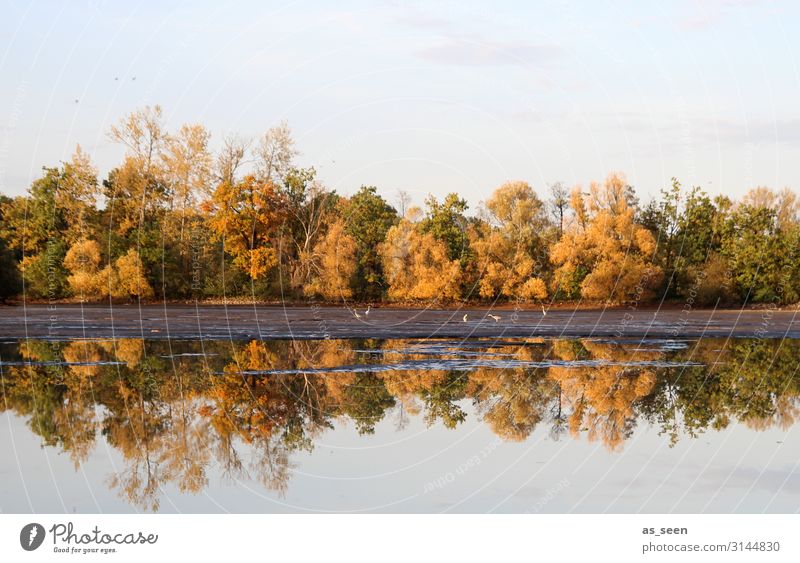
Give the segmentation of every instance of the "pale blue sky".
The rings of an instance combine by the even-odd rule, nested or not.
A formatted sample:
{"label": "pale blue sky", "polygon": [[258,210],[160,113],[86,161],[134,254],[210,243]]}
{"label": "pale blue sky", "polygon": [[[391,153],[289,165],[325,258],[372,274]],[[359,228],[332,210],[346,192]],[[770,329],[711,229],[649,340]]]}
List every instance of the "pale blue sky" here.
{"label": "pale blue sky", "polygon": [[162,104],[170,129],[184,122],[202,122],[211,129],[215,143],[231,131],[254,137],[284,118],[295,132],[303,165],[316,165],[325,184],[349,195],[361,184],[374,184],[392,201],[398,189],[408,190],[419,204],[427,193],[462,192],[473,206],[506,179],[526,179],[543,195],[547,184],[559,180],[570,185],[603,178],[610,170],[622,170],[645,201],[676,176],[687,184],[703,184],[713,193],[741,194],[754,185],[800,187],[800,75],[798,68],[800,8],[791,2],[717,0],[702,2],[537,2],[535,8],[524,2],[243,2],[227,6],[212,2],[0,2],[0,192],[19,195],[43,167],[68,158],[77,142],[90,152],[103,175],[121,158],[122,149],[106,140],[108,127],[126,113],[147,104]]}

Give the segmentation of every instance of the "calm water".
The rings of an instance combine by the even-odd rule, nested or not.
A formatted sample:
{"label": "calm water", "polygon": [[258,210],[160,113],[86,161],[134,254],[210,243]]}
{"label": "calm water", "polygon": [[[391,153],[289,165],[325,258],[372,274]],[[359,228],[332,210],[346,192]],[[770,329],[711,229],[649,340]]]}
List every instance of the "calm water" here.
{"label": "calm water", "polygon": [[0,427],[0,509],[4,512],[114,512],[137,511],[194,512],[378,511],[387,512],[796,512],[800,507],[800,436],[794,425],[800,403],[800,342],[791,340],[464,340],[393,340],[212,342],[121,339],[113,341],[28,342],[0,344],[2,395]]}

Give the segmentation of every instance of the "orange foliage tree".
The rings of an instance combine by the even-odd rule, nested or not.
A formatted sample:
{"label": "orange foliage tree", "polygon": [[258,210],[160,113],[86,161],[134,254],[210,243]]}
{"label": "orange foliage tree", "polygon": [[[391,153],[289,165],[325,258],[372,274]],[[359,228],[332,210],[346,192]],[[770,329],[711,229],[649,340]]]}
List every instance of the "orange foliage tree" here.
{"label": "orange foliage tree", "polygon": [[209,224],[218,239],[223,241],[224,249],[234,257],[234,264],[245,272],[254,280],[265,277],[278,263],[277,239],[279,235],[280,228],[284,223],[286,206],[283,197],[274,183],[267,181],[258,181],[255,176],[249,175],[242,180],[232,184],[225,181],[219,185],[205,205]]}
{"label": "orange foliage tree", "polygon": [[326,234],[314,247],[309,261],[312,265],[312,274],[310,282],[305,285],[303,289],[305,295],[318,295],[330,300],[337,299],[350,299],[353,295],[351,281],[357,269],[357,262],[356,258],[357,246],[355,241],[346,231],[344,222],[340,220],[330,225]]}
{"label": "orange foliage tree", "polygon": [[573,225],[551,249],[551,260],[557,267],[554,279],[554,289],[570,296],[577,293],[584,298],[617,302],[628,300],[643,300],[651,298],[661,281],[664,272],[651,261],[657,245],[651,232],[635,221],[635,205],[632,199],[632,191],[620,174],[610,174],[603,185],[592,183],[588,200],[578,187],[573,192],[571,202],[576,218]]}
{"label": "orange foliage tree", "polygon": [[476,255],[477,266],[480,270],[479,293],[482,298],[493,298],[499,296],[528,300],[547,298],[546,284],[542,279],[546,263],[546,245],[544,234],[547,230],[547,223],[542,202],[536,195],[531,186],[524,182],[509,182],[497,189],[486,203],[488,221],[471,231],[470,244]]}
{"label": "orange foliage tree", "polygon": [[453,300],[459,298],[462,273],[459,261],[449,259],[446,245],[429,233],[422,234],[413,218],[418,217],[418,209],[413,209],[399,224],[394,226],[388,231],[385,242],[379,247],[385,277],[388,284],[388,295],[391,300]]}

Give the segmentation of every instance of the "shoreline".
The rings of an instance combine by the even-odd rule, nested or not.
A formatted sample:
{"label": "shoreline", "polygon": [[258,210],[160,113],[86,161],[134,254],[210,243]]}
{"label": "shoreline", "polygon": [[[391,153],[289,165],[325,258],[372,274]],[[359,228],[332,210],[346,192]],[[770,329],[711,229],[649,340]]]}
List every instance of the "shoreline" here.
{"label": "shoreline", "polygon": [[355,317],[352,308],[319,304],[237,304],[228,305],[160,304],[147,305],[51,304],[31,304],[0,307],[0,339],[5,341],[26,339],[101,339],[120,338],[238,340],[271,339],[511,338],[559,337],[572,338],[698,338],[703,337],[800,338],[800,311],[773,309],[717,309],[641,308],[634,310],[623,307],[601,309],[551,308],[545,316],[537,305],[521,309],[467,305],[450,309],[440,308],[372,307],[368,316],[363,305],[357,307],[360,318]]}

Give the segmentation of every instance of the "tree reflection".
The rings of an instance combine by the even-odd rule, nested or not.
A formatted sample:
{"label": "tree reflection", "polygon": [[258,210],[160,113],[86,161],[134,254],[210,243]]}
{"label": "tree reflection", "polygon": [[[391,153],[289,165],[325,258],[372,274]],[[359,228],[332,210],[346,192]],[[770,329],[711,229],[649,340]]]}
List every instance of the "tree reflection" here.
{"label": "tree reflection", "polygon": [[124,464],[107,482],[126,501],[144,510],[158,511],[167,487],[194,494],[208,487],[210,466],[216,466],[226,479],[254,479],[270,489],[285,493],[290,483],[294,451],[311,451],[319,435],[348,421],[359,434],[373,434],[381,424],[400,432],[416,418],[427,425],[455,428],[467,420],[470,402],[476,415],[502,440],[522,442],[538,430],[555,440],[567,434],[599,441],[612,451],[619,450],[640,423],[655,425],[672,443],[738,422],[756,430],[791,427],[798,417],[800,348],[788,340],[700,340],[679,351],[637,344],[587,339],[506,341],[333,341],[173,342],[120,339],[111,341],[28,342],[1,346],[3,408],[23,417],[44,445],[66,451],[77,469],[95,449],[98,433],[123,457]]}

